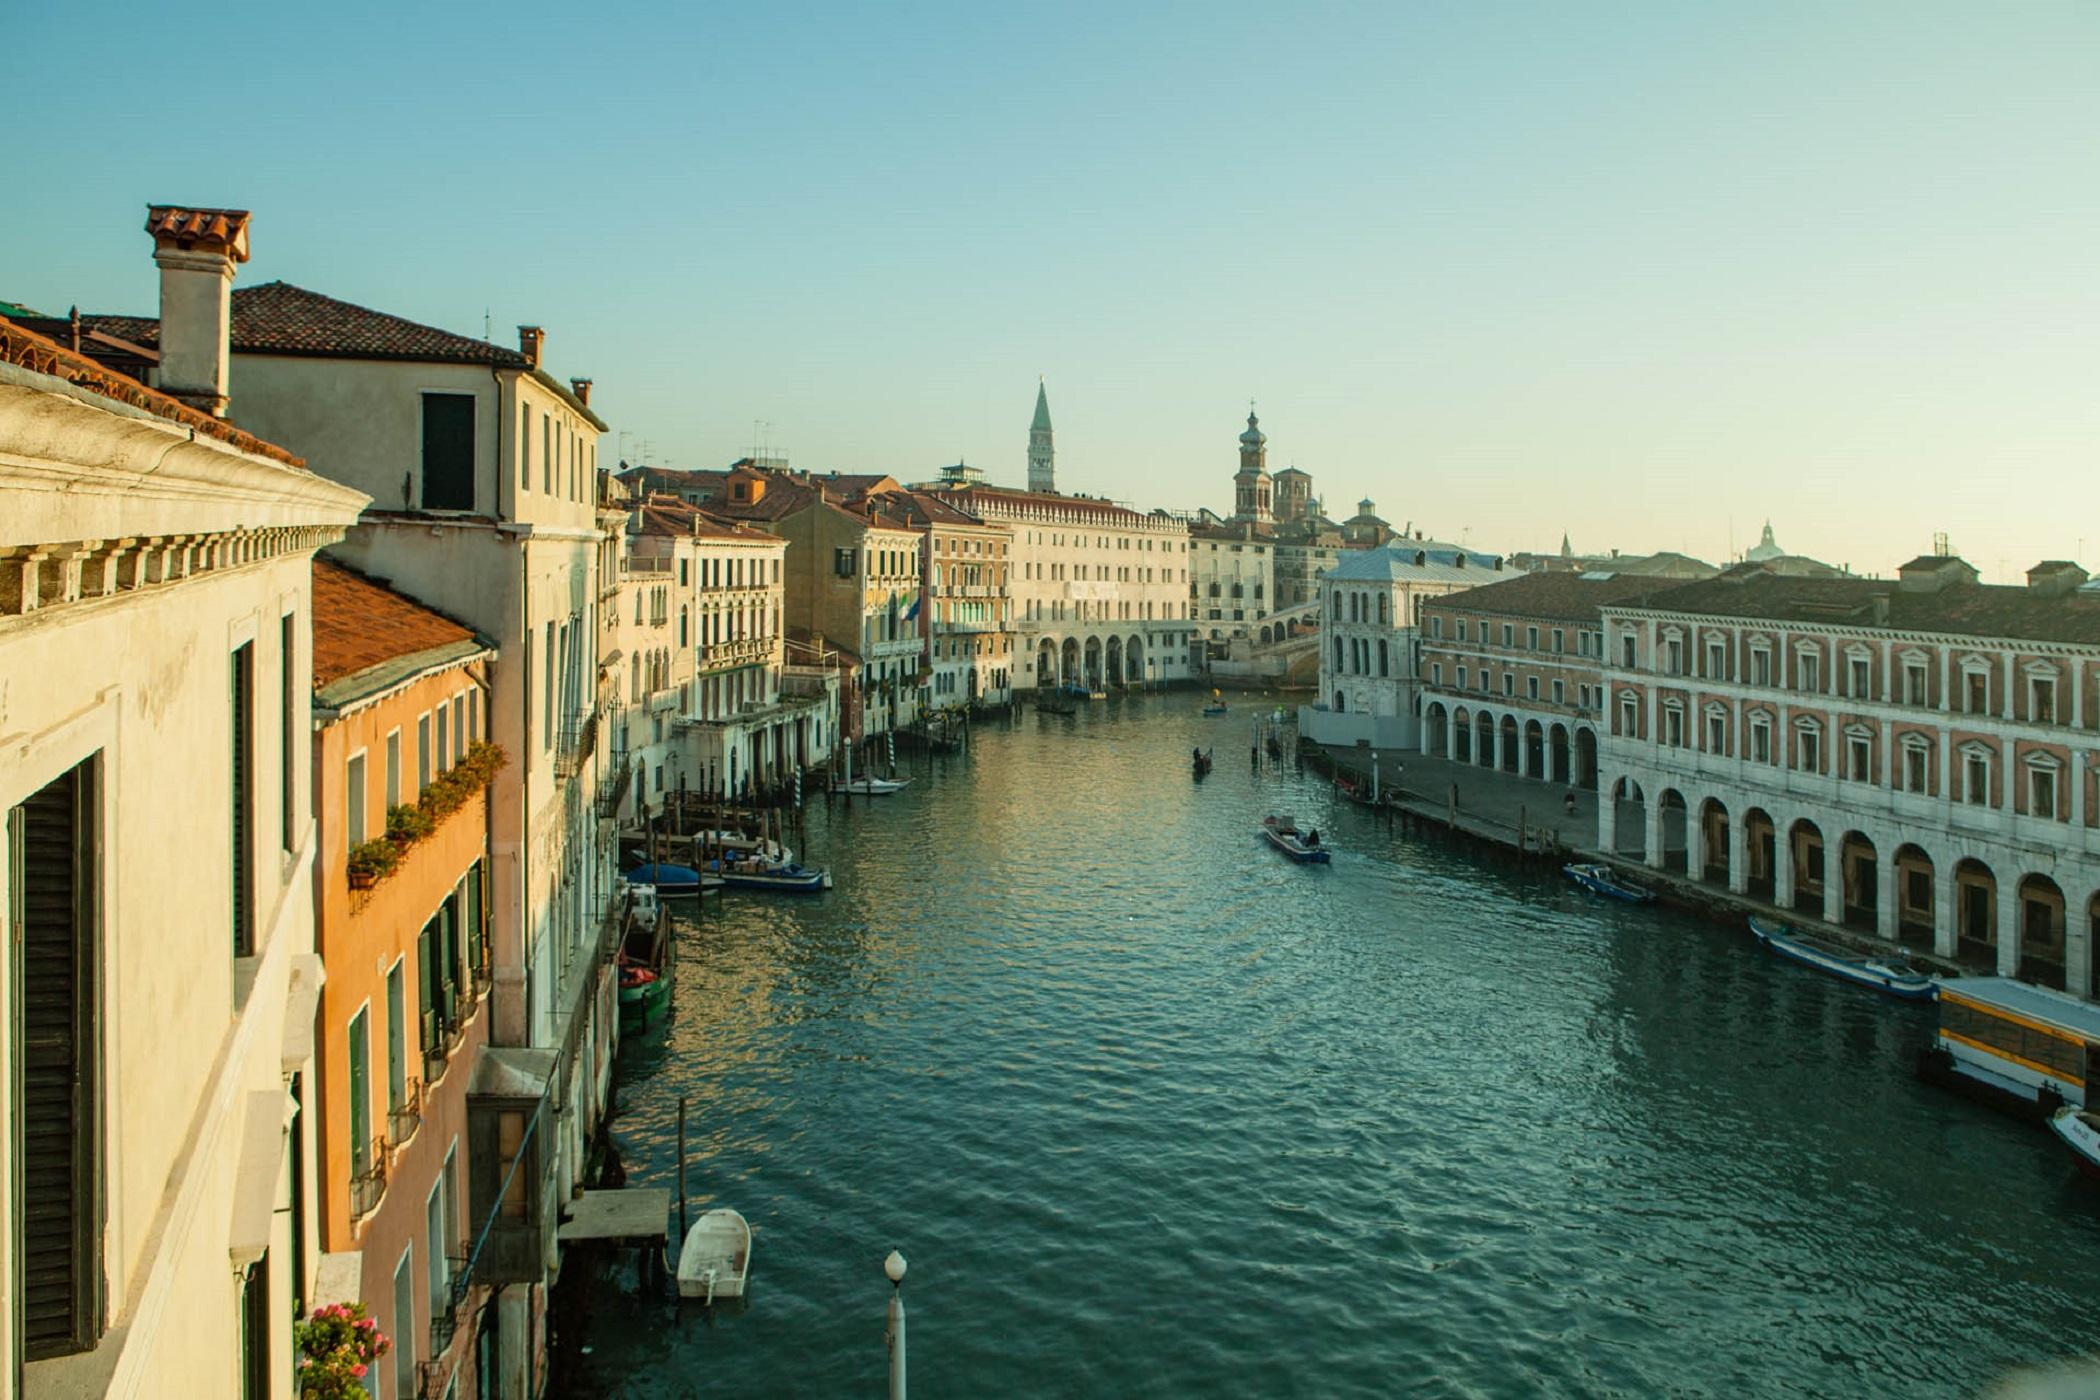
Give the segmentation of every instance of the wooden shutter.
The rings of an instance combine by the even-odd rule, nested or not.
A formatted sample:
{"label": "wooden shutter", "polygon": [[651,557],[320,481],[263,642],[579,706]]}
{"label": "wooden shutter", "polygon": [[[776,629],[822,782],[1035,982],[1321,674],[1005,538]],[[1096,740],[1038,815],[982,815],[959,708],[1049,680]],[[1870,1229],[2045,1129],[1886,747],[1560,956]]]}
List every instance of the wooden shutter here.
{"label": "wooden shutter", "polygon": [[366,1011],[360,1010],[351,1023],[349,1033],[349,1118],[351,1155],[353,1175],[361,1175],[370,1165],[370,1150],[373,1142],[370,1119],[369,1074],[369,1023]]}
{"label": "wooden shutter", "polygon": [[252,856],[253,760],[253,645],[245,643],[232,652],[230,679],[231,744],[230,765],[232,821],[232,925],[235,956],[250,956],[254,950],[254,873]]}
{"label": "wooden shutter", "polygon": [[474,397],[470,395],[427,393],[422,395],[422,505],[425,509],[470,511],[474,508]]}
{"label": "wooden shutter", "polygon": [[99,1213],[96,1194],[94,1009],[98,993],[94,949],[94,857],[89,819],[94,809],[90,768],[83,764],[30,797],[19,807],[20,860],[21,1116],[21,1197],[24,1345],[30,1361],[90,1348],[99,1327]]}

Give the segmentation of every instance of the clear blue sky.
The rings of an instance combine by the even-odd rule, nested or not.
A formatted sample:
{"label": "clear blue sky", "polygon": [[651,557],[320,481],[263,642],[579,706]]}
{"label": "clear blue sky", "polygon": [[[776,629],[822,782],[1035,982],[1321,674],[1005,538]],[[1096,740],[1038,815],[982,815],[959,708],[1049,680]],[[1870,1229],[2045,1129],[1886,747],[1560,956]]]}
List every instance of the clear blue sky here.
{"label": "clear blue sky", "polygon": [[1062,486],[1152,505],[1229,507],[1236,434],[1254,397],[1277,467],[1301,465],[1339,517],[1367,494],[1388,518],[1487,547],[1679,548],[1717,560],[1770,516],[1788,548],[1884,571],[1944,531],[1992,577],[2100,543],[2100,4],[1226,6],[222,5],[199,15],[123,3],[19,8],[8,20],[9,71],[34,89],[7,149],[0,296],[51,310],[153,310],[156,284],[141,219],[148,200],[237,205],[256,212],[246,283],[278,278],[468,333],[542,322],[556,373],[594,376],[603,414],[676,466],[719,465],[751,448],[756,419],[798,465],[925,475],[959,457],[1018,481],[1038,372],[1049,378]]}

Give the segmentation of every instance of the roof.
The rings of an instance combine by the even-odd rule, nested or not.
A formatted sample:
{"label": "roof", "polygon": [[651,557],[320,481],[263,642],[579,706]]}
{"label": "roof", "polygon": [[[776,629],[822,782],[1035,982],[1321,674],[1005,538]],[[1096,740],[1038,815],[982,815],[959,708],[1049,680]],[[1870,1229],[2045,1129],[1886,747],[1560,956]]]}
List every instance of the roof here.
{"label": "roof", "polygon": [[243,451],[293,467],[305,467],[303,458],[155,390],[57,342],[0,316],[0,361],[65,381],[83,389],[177,423]]}
{"label": "roof", "polygon": [[965,486],[940,488],[931,494],[976,513],[980,503],[987,508],[1032,506],[1094,516],[1113,523],[1133,525],[1152,525],[1158,517],[1144,514],[1114,502],[1052,492],[1033,492],[981,484],[972,484]]}
{"label": "roof", "polygon": [[[336,299],[279,280],[231,292],[231,348],[235,353],[485,365],[529,373],[603,431],[606,426],[565,386],[514,349]],[[158,318],[107,314],[81,315],[82,328],[101,331],[140,346],[158,349],[160,328]]]}
{"label": "roof", "polygon": [[1051,430],[1052,426],[1047,404],[1046,389],[1039,379],[1038,397],[1030,430]]}
{"label": "roof", "polygon": [[1485,582],[1507,576],[1507,571],[1498,569],[1498,558],[1438,542],[1396,540],[1380,546],[1352,551],[1321,577],[1339,582],[1445,581],[1466,583]]}
{"label": "roof", "polygon": [[926,491],[903,489],[894,491],[864,492],[845,503],[849,509],[867,511],[887,517],[903,528],[922,530],[940,526],[993,528],[976,515],[947,500]]}
{"label": "roof", "polygon": [[235,262],[246,262],[249,256],[248,241],[249,210],[192,208],[168,205],[149,206],[145,230],[159,239],[165,238],[183,244],[202,243],[223,245]]}
{"label": "roof", "polygon": [[1310,474],[1292,465],[1285,468],[1274,474],[1274,479],[1280,481],[1286,477],[1304,477],[1310,480]]}
{"label": "roof", "polygon": [[369,577],[332,560],[316,556],[313,565],[312,620],[312,673],[316,700],[337,709],[422,673],[490,653],[494,649],[468,628]]}
{"label": "roof", "polygon": [[636,534],[773,543],[785,546],[779,537],[734,521],[720,518],[674,496],[657,494],[643,501],[633,512]]}
{"label": "roof", "polygon": [[1940,991],[2054,1026],[2100,1043],[2100,1007],[2080,1000],[2065,993],[2008,978],[1991,976],[1946,978],[1940,981]]}
{"label": "roof", "polygon": [[2021,586],[1961,583],[1928,592],[1907,590],[1889,580],[1776,574],[1754,566],[1741,566],[1715,578],[1670,587],[1621,606],[1752,620],[2083,645],[2100,645],[2100,596],[2074,591],[2052,595]]}
{"label": "roof", "polygon": [[1596,623],[1601,606],[1621,604],[1677,585],[1674,581],[1650,575],[1624,574],[1593,576],[1563,571],[1526,573],[1466,591],[1463,595],[1436,600],[1426,606],[1459,608],[1463,610],[1578,623]]}

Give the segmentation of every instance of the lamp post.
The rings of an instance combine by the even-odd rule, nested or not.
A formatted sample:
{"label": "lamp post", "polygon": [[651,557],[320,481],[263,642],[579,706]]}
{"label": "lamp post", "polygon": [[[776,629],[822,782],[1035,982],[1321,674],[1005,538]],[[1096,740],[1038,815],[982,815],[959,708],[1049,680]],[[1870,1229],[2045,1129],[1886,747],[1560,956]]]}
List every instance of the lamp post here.
{"label": "lamp post", "polygon": [[893,1287],[889,1303],[886,1339],[889,1356],[889,1392],[891,1400],[906,1400],[906,1327],[905,1312],[901,1297],[901,1283],[906,1271],[906,1259],[894,1248],[884,1260],[884,1271]]}

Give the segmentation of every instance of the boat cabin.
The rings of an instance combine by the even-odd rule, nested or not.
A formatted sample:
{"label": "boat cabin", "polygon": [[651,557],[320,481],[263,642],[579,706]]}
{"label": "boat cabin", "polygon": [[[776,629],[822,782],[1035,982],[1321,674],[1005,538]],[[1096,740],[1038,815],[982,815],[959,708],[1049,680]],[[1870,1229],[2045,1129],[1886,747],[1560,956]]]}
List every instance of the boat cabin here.
{"label": "boat cabin", "polygon": [[2057,991],[2001,976],[1945,979],[1939,983],[1937,1046],[1951,1056],[1955,1072],[2028,1101],[2039,1102],[2047,1092],[2080,1107],[2089,1105],[2088,1085],[2100,1085],[2100,1008]]}

